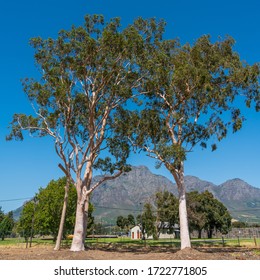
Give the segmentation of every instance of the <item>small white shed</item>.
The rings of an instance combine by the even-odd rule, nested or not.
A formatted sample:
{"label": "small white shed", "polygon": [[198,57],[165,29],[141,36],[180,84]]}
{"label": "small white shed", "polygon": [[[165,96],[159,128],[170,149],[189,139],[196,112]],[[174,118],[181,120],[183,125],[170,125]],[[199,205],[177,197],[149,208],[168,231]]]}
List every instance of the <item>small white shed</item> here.
{"label": "small white shed", "polygon": [[134,226],[130,231],[131,237],[131,239],[140,239],[142,238],[142,234],[141,231],[140,226],[136,225],[138,226]]}

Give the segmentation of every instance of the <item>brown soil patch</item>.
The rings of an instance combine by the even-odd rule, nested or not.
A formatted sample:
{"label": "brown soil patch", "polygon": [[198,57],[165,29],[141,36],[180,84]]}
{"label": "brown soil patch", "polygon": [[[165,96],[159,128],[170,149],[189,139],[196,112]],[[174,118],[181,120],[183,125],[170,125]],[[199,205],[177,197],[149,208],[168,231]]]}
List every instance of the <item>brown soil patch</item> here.
{"label": "brown soil patch", "polygon": [[203,248],[178,250],[173,248],[107,248],[101,248],[97,249],[89,248],[85,251],[79,252],[72,252],[67,249],[62,249],[59,251],[54,251],[52,247],[48,246],[49,247],[36,247],[24,249],[25,248],[12,248],[14,247],[6,248],[0,247],[0,260],[260,260],[260,249],[236,248]]}

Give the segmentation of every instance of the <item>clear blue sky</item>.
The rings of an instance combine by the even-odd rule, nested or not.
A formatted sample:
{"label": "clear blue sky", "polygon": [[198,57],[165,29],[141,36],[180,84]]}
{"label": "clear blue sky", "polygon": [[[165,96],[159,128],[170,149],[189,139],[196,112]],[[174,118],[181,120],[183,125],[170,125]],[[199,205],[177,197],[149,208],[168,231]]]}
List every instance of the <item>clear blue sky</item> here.
{"label": "clear blue sky", "polygon": [[[83,23],[84,15],[89,14],[103,14],[108,19],[112,17],[121,17],[123,25],[127,25],[139,16],[148,17],[164,18],[167,22],[167,31],[166,36],[172,38],[179,37],[182,43],[193,42],[200,36],[204,34],[211,34],[213,39],[228,34],[234,37],[236,41],[236,50],[244,60],[250,63],[260,61],[260,19],[259,15],[260,5],[259,0],[249,0],[245,1],[235,0],[221,0],[217,1],[195,0],[178,1],[174,0],[149,1],[135,0],[130,1],[108,0],[50,0],[38,1],[26,0],[20,1],[15,0],[11,1],[2,1],[0,9],[0,34],[1,38],[0,49],[0,86],[1,98],[0,109],[0,205],[6,212],[22,205],[23,201],[1,202],[2,200],[31,197],[35,194],[40,186],[44,186],[52,179],[56,179],[62,175],[57,166],[58,158],[55,154],[52,143],[49,139],[27,138],[22,142],[6,142],[5,137],[8,133],[8,124],[11,120],[14,113],[30,111],[30,106],[22,90],[20,79],[26,77],[36,77],[37,73],[33,58],[33,50],[28,44],[28,40],[33,37],[40,36],[44,38],[55,37],[60,29],[69,29],[72,24],[79,25]],[[230,134],[219,146],[217,152],[203,151],[199,148],[190,155],[186,163],[185,174],[199,177],[217,184],[236,177],[241,178],[256,187],[260,187],[260,166],[259,162],[260,150],[260,115],[251,111],[246,111],[247,121],[241,131],[236,134]],[[136,165],[146,164],[152,171],[170,177],[166,170],[155,170],[153,161],[147,158],[133,155],[130,159],[130,163]]]}

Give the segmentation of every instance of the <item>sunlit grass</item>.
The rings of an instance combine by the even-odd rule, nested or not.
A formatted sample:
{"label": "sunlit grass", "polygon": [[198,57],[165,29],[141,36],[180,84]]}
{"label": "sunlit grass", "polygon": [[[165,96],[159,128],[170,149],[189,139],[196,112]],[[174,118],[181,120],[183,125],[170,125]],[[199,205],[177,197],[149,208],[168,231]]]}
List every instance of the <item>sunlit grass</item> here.
{"label": "sunlit grass", "polygon": [[[133,240],[129,238],[96,238],[94,239],[90,239],[85,242],[89,245],[100,244],[104,244],[108,243],[115,244],[113,243],[120,244],[138,246],[145,246],[143,245],[152,246],[156,246],[175,247],[180,248],[180,239],[174,239],[144,240]],[[243,239],[225,239],[224,240],[220,239],[192,239],[191,242],[193,247],[249,247],[256,247],[260,246],[260,238],[254,239],[253,238],[249,239]]]}
{"label": "sunlit grass", "polygon": [[[133,240],[127,237],[107,238],[102,237],[100,238],[94,238],[86,239],[86,245],[90,247],[101,246],[114,245],[132,247],[142,247],[146,246],[153,247],[167,247],[180,248],[180,239],[168,239],[150,240],[152,239],[144,240]],[[255,238],[247,239],[224,239],[224,243],[222,239],[191,239],[192,247],[256,247],[260,247],[260,238],[254,239]],[[0,246],[7,247],[26,247],[26,243],[24,238],[6,238],[4,241],[0,240]],[[54,246],[53,240],[49,240],[36,238],[33,238],[32,243],[32,247],[39,246]],[[70,246],[71,242],[71,238],[70,240],[62,240],[62,246]]]}
{"label": "sunlit grass", "polygon": [[[3,247],[22,247],[22,248],[26,247],[26,242],[24,238],[5,238],[4,240],[0,240],[0,248]],[[33,238],[32,243],[31,242],[32,247],[37,246],[49,246],[54,244],[52,240],[44,240],[37,238]],[[28,245],[29,247],[29,243],[28,241]]]}

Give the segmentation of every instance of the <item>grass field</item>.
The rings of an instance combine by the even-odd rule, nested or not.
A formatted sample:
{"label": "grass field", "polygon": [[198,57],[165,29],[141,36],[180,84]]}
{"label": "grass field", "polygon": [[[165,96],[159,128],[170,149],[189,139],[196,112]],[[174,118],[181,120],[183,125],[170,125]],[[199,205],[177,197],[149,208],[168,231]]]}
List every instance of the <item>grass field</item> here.
{"label": "grass field", "polygon": [[[115,238],[108,239],[104,238],[98,239],[91,239],[86,241],[87,245],[102,244],[110,244],[108,243],[115,244],[113,243],[120,244],[138,246],[169,246],[179,248],[180,246],[180,240],[176,239],[171,239],[149,240],[132,240],[129,238],[119,238],[115,239]],[[260,247],[260,238],[256,239],[243,239],[225,239],[224,240],[220,239],[192,239],[191,242],[193,247],[202,247],[206,246],[213,247],[224,247],[222,246],[231,247]]]}
{"label": "grass field", "polygon": [[[156,246],[165,247],[171,247],[180,248],[180,240],[176,239],[145,240],[133,240],[129,238],[125,237],[120,237],[116,238],[98,238],[86,239],[86,245],[90,247],[109,246],[123,246],[134,247],[141,246],[139,247],[147,246],[152,247]],[[241,239],[191,239],[192,247],[254,247],[260,247],[260,238],[256,239],[245,239],[239,238]],[[7,247],[25,247],[26,245],[24,239],[20,238],[6,238],[4,241],[0,240],[0,246]],[[32,246],[53,246],[54,244],[53,240],[39,239],[32,239]],[[63,240],[62,243],[63,246],[69,246],[72,240]]]}

